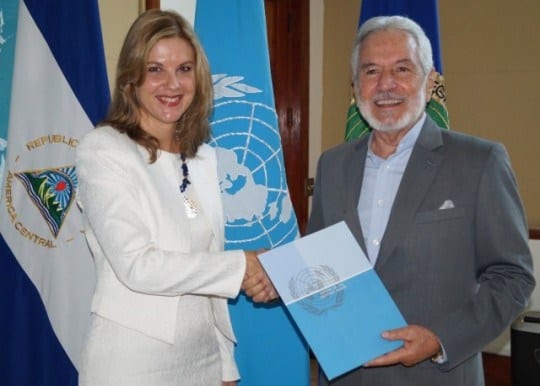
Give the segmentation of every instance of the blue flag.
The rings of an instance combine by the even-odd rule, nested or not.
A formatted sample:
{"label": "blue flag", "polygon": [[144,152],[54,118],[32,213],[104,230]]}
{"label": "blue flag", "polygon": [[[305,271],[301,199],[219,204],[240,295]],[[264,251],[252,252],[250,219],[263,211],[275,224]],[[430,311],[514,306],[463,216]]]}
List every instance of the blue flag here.
{"label": "blue flag", "polygon": [[[2,181],[5,167],[5,156],[7,145],[7,133],[11,92],[12,77],[15,46],[15,38],[17,22],[18,8],[18,0],[6,0],[0,7],[0,102],[0,182]],[[3,195],[0,190],[0,197]]]}
{"label": "blue flag", "polygon": [[[271,248],[294,239],[299,235],[296,218],[288,192],[272,85],[263,0],[240,1],[198,0],[195,15],[195,28],[208,55],[214,83],[214,111],[211,124],[213,133],[211,144],[217,148],[226,222],[226,249],[252,249]],[[238,341],[236,356],[240,371],[242,386],[309,385],[309,360],[307,348],[283,305],[257,306],[242,295],[231,304],[231,317]]]}
{"label": "blue flag", "polygon": [[[414,0],[362,0],[359,21],[359,26],[365,21],[373,17],[397,15],[405,16],[413,20],[421,26],[432,44],[434,66],[437,73],[434,89],[432,93],[432,98],[425,109],[427,113],[440,127],[449,128],[448,112],[446,108],[446,96],[442,66],[439,32],[438,5],[438,0],[426,0],[422,1]],[[353,99],[350,106],[349,106],[345,136],[346,140],[357,138],[369,132],[369,126],[361,116]]]}
{"label": "blue flag", "polygon": [[[214,110],[211,118],[212,138],[210,142],[217,150],[219,175],[226,221],[225,232],[227,249],[255,250],[274,247],[293,240],[299,236],[296,218],[288,192],[271,78],[263,0],[240,1],[200,0],[162,1],[160,7],[174,9],[192,22],[208,57],[212,73],[214,92]],[[309,385],[309,359],[307,347],[282,304],[267,306],[256,305],[241,294],[238,299],[230,302],[230,313],[238,343],[235,352],[241,376],[240,386]]]}
{"label": "blue flag", "polygon": [[440,49],[438,10],[438,0],[427,0],[423,1],[413,0],[363,0],[361,6],[359,26],[365,21],[376,16],[383,16],[398,15],[405,16],[413,20],[421,26],[429,39],[431,43],[433,51],[433,58],[436,71],[442,74],[442,65]]}
{"label": "blue flag", "polygon": [[1,97],[5,98],[6,87],[10,92],[9,109],[2,110],[0,124],[7,126],[7,132],[0,132],[3,180],[1,185],[2,199],[0,205],[0,345],[0,383],[6,386],[55,385],[76,385],[78,361],[89,316],[90,302],[94,284],[94,266],[82,232],[82,222],[75,203],[77,182],[74,166],[75,149],[80,137],[104,117],[109,103],[109,96],[97,0],[57,0],[53,2],[38,0],[7,0],[0,3],[0,58],[2,65],[2,76],[12,72],[12,79],[2,79]]}

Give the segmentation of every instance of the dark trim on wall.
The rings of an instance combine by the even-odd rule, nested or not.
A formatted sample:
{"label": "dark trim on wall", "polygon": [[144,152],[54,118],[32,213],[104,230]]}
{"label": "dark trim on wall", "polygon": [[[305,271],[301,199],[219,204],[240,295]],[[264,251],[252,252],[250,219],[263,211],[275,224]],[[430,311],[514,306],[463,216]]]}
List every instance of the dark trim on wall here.
{"label": "dark trim on wall", "polygon": [[146,9],[159,8],[160,8],[160,1],[158,0],[146,0]]}
{"label": "dark trim on wall", "polygon": [[539,240],[540,238],[540,229],[530,229],[529,232],[529,237],[530,239]]}
{"label": "dark trim on wall", "polygon": [[485,379],[485,386],[511,386],[511,358],[506,356],[488,353],[482,353],[483,362]]}

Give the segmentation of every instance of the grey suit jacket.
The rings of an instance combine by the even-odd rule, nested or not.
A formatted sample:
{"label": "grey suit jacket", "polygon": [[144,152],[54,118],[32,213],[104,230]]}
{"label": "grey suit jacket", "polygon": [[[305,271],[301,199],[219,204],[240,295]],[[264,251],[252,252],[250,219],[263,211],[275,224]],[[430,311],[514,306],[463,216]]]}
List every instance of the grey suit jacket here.
{"label": "grey suit jacket", "polygon": [[[399,365],[382,368],[360,368],[334,381],[331,385],[408,386],[478,386],[484,384],[480,350],[502,332],[526,306],[535,284],[532,272],[532,259],[528,244],[528,230],[514,175],[503,145],[439,128],[428,117],[414,147],[399,188],[381,244],[375,268],[409,324],[419,324],[432,330],[439,338],[449,358],[445,364],[437,365],[428,360],[409,368]],[[366,250],[357,211],[369,138],[365,137],[356,141],[343,144],[324,153],[319,161],[308,232],[314,232],[344,219],[362,247]],[[451,200],[453,208],[439,209],[446,200]]]}

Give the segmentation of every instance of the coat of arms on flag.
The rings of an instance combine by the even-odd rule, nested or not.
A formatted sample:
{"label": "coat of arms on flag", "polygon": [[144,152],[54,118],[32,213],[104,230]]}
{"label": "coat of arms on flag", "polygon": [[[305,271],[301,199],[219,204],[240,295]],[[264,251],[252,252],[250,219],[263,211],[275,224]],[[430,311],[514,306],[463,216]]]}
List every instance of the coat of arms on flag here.
{"label": "coat of arms on flag", "polygon": [[40,171],[27,171],[15,173],[15,176],[20,180],[33,203],[37,208],[46,222],[54,237],[57,237],[66,215],[74,199],[77,185],[77,177],[75,173],[75,167],[71,166]]}

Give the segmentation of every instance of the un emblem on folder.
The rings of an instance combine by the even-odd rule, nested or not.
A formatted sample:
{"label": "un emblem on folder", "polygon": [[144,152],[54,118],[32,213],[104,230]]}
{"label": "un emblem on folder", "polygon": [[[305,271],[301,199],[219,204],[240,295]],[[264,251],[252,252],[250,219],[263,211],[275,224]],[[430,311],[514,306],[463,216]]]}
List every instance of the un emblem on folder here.
{"label": "un emblem on folder", "polygon": [[318,265],[320,266],[309,267],[302,270],[289,280],[289,290],[292,298],[297,299],[302,307],[307,311],[314,314],[322,314],[333,308],[337,308],[343,304],[345,286],[339,280],[339,275],[330,267],[326,265]]}

